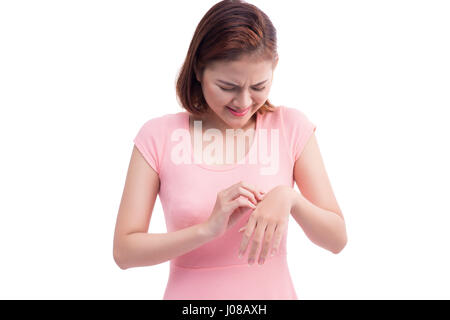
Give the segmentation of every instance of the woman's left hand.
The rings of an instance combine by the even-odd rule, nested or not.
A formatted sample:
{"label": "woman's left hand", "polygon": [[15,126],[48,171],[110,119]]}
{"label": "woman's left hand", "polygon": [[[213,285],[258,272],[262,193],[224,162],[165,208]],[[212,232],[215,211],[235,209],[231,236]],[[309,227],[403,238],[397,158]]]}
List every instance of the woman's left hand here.
{"label": "woman's left hand", "polygon": [[274,188],[269,192],[264,195],[262,200],[258,203],[256,208],[250,216],[246,226],[240,229],[239,232],[245,230],[239,251],[239,258],[245,253],[252,234],[254,233],[252,243],[248,257],[248,262],[251,266],[256,260],[256,255],[260,246],[262,247],[258,261],[261,265],[265,262],[268,252],[272,248],[271,256],[277,251],[289,221],[289,217],[293,203],[293,194],[294,190],[286,185],[281,185]]}

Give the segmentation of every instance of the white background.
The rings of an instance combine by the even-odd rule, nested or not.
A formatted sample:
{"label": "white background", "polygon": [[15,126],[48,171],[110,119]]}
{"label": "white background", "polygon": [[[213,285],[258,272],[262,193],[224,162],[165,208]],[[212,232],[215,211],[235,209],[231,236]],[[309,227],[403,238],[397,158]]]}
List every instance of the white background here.
{"label": "white background", "polygon": [[[176,101],[175,78],[183,62],[194,31],[201,18],[216,1],[0,1],[0,139],[2,152],[0,174],[0,299],[161,299],[166,285],[169,262],[154,266],[121,270],[113,260],[113,238],[115,224],[135,135],[144,122],[156,116],[183,111]],[[332,185],[346,221],[348,240],[346,248],[338,256],[313,244],[291,217],[288,235],[288,262],[299,299],[450,299],[449,250],[450,238],[449,171],[450,45],[450,5],[448,1],[379,1],[249,1],[267,13],[277,29],[280,60],[269,99],[276,105],[285,105],[302,110],[317,126],[316,134]],[[166,232],[163,212],[158,197],[148,232],[157,233]]]}

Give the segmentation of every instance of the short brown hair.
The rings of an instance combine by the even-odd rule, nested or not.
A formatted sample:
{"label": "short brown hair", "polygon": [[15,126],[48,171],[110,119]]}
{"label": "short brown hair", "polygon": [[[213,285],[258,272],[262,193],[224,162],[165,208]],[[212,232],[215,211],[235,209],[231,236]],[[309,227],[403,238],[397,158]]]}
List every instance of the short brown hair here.
{"label": "short brown hair", "polygon": [[[199,115],[207,111],[208,106],[203,94],[201,84],[197,79],[196,74],[201,75],[209,62],[221,61],[236,61],[246,54],[258,61],[268,59],[274,62],[278,59],[277,46],[277,32],[267,15],[255,6],[240,0],[225,0],[217,3],[206,13],[198,25],[193,37],[184,63],[178,75],[176,82],[176,93],[182,107],[191,113]],[[262,114],[275,111],[276,107],[267,99],[263,106],[257,111]]]}

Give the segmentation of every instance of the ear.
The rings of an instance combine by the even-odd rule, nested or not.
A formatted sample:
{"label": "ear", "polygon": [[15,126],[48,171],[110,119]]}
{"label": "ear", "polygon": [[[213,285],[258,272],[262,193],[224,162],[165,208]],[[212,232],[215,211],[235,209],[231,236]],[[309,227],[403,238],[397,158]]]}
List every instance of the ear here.
{"label": "ear", "polygon": [[197,81],[201,83],[201,76],[200,78],[199,73],[197,69],[197,68],[194,67],[194,73],[196,77]]}

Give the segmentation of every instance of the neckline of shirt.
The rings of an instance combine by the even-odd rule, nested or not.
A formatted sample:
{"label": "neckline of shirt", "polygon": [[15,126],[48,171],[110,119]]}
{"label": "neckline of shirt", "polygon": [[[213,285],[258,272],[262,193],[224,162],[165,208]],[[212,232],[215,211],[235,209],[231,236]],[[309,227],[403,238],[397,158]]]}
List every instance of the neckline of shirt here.
{"label": "neckline of shirt", "polygon": [[210,165],[202,163],[198,163],[194,162],[192,141],[192,137],[190,131],[190,125],[189,112],[183,112],[184,116],[183,123],[185,129],[187,129],[189,140],[189,155],[191,163],[192,164],[207,170],[214,171],[229,171],[237,168],[241,168],[246,165],[248,165],[248,161],[249,155],[253,152],[259,136],[259,130],[261,126],[260,122],[262,121],[261,116],[257,110],[256,115],[256,121],[255,132],[252,143],[242,163],[236,163],[224,165]]}

